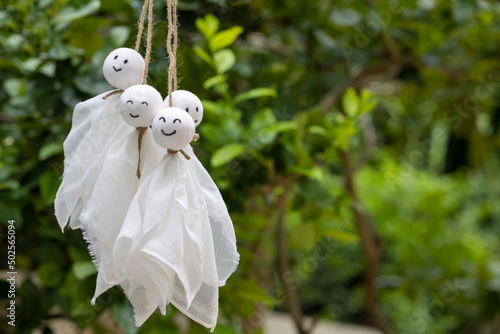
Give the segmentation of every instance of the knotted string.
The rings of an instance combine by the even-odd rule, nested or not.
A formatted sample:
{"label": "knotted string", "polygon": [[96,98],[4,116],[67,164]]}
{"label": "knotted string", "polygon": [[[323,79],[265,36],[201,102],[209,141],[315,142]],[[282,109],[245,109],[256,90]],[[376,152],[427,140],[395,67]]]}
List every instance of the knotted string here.
{"label": "knotted string", "polygon": [[[169,67],[168,76],[167,80],[168,84],[169,106],[172,107],[173,104],[172,99],[172,91],[177,90],[177,78],[176,55],[178,45],[177,22],[177,0],[167,0],[168,24],[167,40],[166,44],[170,62]],[[173,39],[173,45],[171,44]]]}
{"label": "knotted string", "polygon": [[181,149],[182,150],[177,150],[167,149],[167,152],[171,154],[175,154],[179,152],[188,160],[192,159],[191,158],[190,156]]}
{"label": "knotted string", "polygon": [[101,98],[104,100],[111,96],[116,94],[120,94],[123,93],[124,90],[122,89],[118,89],[113,91],[112,91],[103,97]]}
{"label": "knotted string", "polygon": [[136,175],[139,180],[141,177],[141,172],[140,168],[141,160],[141,155],[142,139],[146,130],[149,128],[147,127],[137,127],[136,129],[138,133],[138,158],[138,162]]}

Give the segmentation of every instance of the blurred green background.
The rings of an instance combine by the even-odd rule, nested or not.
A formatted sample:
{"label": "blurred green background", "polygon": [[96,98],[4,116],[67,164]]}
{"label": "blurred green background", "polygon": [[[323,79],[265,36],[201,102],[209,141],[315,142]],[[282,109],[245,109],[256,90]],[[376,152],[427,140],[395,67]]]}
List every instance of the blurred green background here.
{"label": "blurred green background", "polygon": [[[179,30],[178,71],[181,89],[190,90],[204,100],[205,116],[194,150],[220,188],[234,221],[241,261],[238,270],[220,290],[220,321],[215,333],[260,333],[270,310],[291,311],[300,334],[310,331],[302,322],[304,315],[374,326],[386,333],[500,333],[500,132],[500,4],[494,1],[298,0],[201,0],[179,2]],[[177,312],[172,306],[165,317],[155,313],[140,329],[133,326],[130,306],[117,286],[90,306],[96,275],[80,231],[61,232],[53,213],[53,202],[62,174],[62,144],[70,129],[73,105],[110,89],[102,74],[102,63],[109,52],[120,46],[134,47],[141,1],[99,0],[21,1],[5,0],[0,9],[0,196],[1,268],[7,268],[7,220],[15,219],[18,274],[16,332],[51,333],[51,321],[65,318],[68,330],[91,329],[96,333],[178,333]],[[165,43],[167,26],[165,2],[156,1],[152,62],[148,81],[166,97],[167,61]],[[0,281],[1,333],[14,330],[5,322],[8,283]],[[189,333],[209,332],[197,324],[190,324]]]}

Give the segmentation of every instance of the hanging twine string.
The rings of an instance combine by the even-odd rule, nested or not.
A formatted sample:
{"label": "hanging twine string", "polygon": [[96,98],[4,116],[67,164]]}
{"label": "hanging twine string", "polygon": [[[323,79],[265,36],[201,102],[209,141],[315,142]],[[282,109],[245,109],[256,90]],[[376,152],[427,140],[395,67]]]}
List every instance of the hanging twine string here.
{"label": "hanging twine string", "polygon": [[138,133],[138,158],[138,162],[136,175],[139,180],[141,177],[141,172],[140,168],[141,160],[141,155],[142,139],[146,130],[149,128],[147,127],[137,127],[136,129]]}
{"label": "hanging twine string", "polygon": [[[148,20],[147,41],[146,45],[145,64],[144,75],[143,80],[143,84],[147,84],[147,80],[149,64],[151,56],[151,43],[152,39],[153,17],[153,4],[154,0],[149,0],[148,15]],[[145,3],[148,2],[148,0],[146,0]]]}
{"label": "hanging twine string", "polygon": [[[169,74],[167,79],[168,83],[169,106],[172,107],[172,91],[177,90],[177,78],[176,55],[178,45],[177,22],[177,0],[167,0],[168,24],[167,40],[166,44],[170,62],[168,74]],[[171,44],[173,39],[173,45]]]}
{"label": "hanging twine string", "polygon": [[[150,60],[151,48],[152,33],[153,23],[153,0],[145,0],[142,9],[142,13],[138,25],[139,26],[135,49],[137,52],[139,49],[142,35],[144,28],[144,21],[146,13],[146,8],[148,11],[148,19],[147,36],[146,43],[145,66],[143,78],[143,84],[147,84],[148,69]],[[137,127],[136,129],[138,133],[138,160],[136,176],[139,180],[141,177],[141,168],[140,170],[141,160],[142,139],[144,134],[148,129],[148,127]]]}
{"label": "hanging twine string", "polygon": [[167,149],[167,152],[171,154],[175,154],[179,152],[188,160],[192,159],[191,158],[190,156],[181,149],[182,150],[177,150]]}
{"label": "hanging twine string", "polygon": [[139,51],[140,46],[145,24],[144,24],[146,13],[148,11],[148,21],[147,34],[146,45],[145,62],[145,66],[143,80],[143,84],[147,84],[147,78],[150,59],[151,49],[152,32],[153,24],[153,6],[154,0],[145,0],[143,5],[141,14],[140,18],[138,22],[138,32],[136,40],[135,51]]}
{"label": "hanging twine string", "polygon": [[136,40],[135,51],[139,51],[139,49],[143,32],[144,28],[144,22],[146,11],[148,4],[148,0],[145,0],[142,10],[140,18],[138,22],[138,34]]}

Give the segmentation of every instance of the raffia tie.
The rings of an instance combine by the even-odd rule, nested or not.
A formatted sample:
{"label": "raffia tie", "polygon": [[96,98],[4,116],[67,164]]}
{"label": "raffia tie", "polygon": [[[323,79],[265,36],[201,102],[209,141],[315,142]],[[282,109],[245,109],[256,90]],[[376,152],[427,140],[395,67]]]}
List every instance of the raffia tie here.
{"label": "raffia tie", "polygon": [[120,94],[123,93],[124,90],[122,89],[119,89],[112,91],[105,96],[101,98],[104,100],[111,96],[116,94]]}
{"label": "raffia tie", "polygon": [[138,179],[142,178],[141,177],[141,172],[140,168],[141,160],[141,155],[142,139],[146,130],[149,128],[147,127],[137,127],[136,129],[138,133],[138,161],[137,170],[136,174]]}
{"label": "raffia tie", "polygon": [[199,134],[195,133],[193,137],[192,141],[198,141],[200,137]]}
{"label": "raffia tie", "polygon": [[167,149],[167,152],[171,154],[175,154],[179,152],[188,160],[192,159],[191,158],[190,156],[181,149],[182,150],[177,150]]}

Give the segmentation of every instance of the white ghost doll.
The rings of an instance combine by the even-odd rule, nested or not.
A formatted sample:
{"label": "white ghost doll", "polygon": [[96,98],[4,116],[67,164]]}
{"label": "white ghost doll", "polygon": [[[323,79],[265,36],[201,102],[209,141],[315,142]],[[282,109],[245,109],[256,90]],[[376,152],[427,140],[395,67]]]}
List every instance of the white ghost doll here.
{"label": "white ghost doll", "polygon": [[[205,168],[203,166],[194,153],[190,144],[183,150],[193,158],[189,160],[189,165],[195,174],[201,187],[207,205],[213,240],[216,258],[218,277],[219,275],[219,286],[223,286],[228,278],[237,268],[239,261],[239,255],[237,251],[235,234],[233,225],[225,204],[220,192]],[[188,91],[182,90],[177,90],[171,93],[172,97],[172,106],[186,111],[193,119],[195,126],[199,126],[203,118],[203,107],[199,98],[194,94]],[[164,108],[170,104],[170,96],[167,96],[164,101]]]}
{"label": "white ghost doll", "polygon": [[183,150],[193,138],[195,131],[194,121],[185,111],[177,108],[165,108],[155,116],[152,127],[153,137],[156,142],[167,151],[156,169],[145,179],[131,203],[114,249],[114,263],[120,282],[133,306],[136,324],[140,326],[158,306],[164,314],[167,303],[171,303],[192,319],[209,328],[215,328],[218,311],[218,279],[213,241],[206,203],[197,178],[190,166],[189,157]]}
{"label": "white ghost doll", "polygon": [[63,179],[56,196],[55,203],[55,211],[56,217],[62,229],[70,222],[70,227],[74,229],[80,228],[79,214],[86,200],[83,196],[81,180],[85,173],[98,156],[113,138],[118,138],[126,134],[128,127],[123,121],[118,111],[119,93],[124,89],[136,84],[142,83],[145,64],[141,55],[132,49],[120,48],[111,52],[106,59],[103,66],[104,76],[111,85],[119,89],[101,94],[86,101],[77,104],[74,110],[71,130],[63,145],[65,157]]}
{"label": "white ghost doll", "polygon": [[113,274],[113,248],[121,228],[130,203],[136,192],[142,179],[146,177],[155,169],[159,162],[158,154],[149,128],[155,115],[162,109],[162,98],[159,92],[151,86],[145,85],[134,85],[123,92],[120,96],[118,106],[121,116],[127,125],[129,130],[126,135],[111,143],[107,149],[99,156],[97,161],[92,165],[82,181],[84,192],[89,198],[82,211],[80,218],[85,238],[89,244],[90,252],[98,269],[97,283],[93,303],[99,295],[114,285],[118,283]]}
{"label": "white ghost doll", "polygon": [[[203,118],[203,107],[200,99],[194,94],[188,91],[184,90],[176,90],[171,93],[172,98],[172,102],[171,106],[181,109],[185,111],[192,117],[196,127],[200,124]],[[163,104],[165,108],[170,107],[170,94],[165,99]]]}

